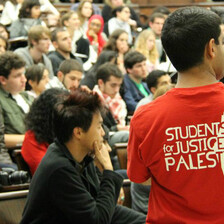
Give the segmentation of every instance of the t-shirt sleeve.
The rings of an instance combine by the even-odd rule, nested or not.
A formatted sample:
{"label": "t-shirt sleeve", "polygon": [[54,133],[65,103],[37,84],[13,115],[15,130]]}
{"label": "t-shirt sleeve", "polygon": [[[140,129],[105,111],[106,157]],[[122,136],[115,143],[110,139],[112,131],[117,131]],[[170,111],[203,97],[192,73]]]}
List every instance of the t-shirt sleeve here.
{"label": "t-shirt sleeve", "polygon": [[144,164],[140,154],[139,147],[141,143],[141,141],[136,134],[137,133],[135,129],[134,128],[135,124],[131,123],[129,139],[127,151],[128,151],[128,156],[127,173],[130,180],[137,183],[141,183],[146,181],[147,180],[151,177],[151,175],[149,170]]}

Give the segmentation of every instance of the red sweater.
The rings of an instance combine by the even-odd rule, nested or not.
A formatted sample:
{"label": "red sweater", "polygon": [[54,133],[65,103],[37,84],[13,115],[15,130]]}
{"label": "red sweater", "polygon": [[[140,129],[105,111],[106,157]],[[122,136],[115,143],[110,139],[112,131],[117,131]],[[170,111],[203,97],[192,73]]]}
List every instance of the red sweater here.
{"label": "red sweater", "polygon": [[21,152],[24,159],[28,165],[32,174],[33,175],[37,168],[41,160],[45,154],[49,145],[48,143],[41,143],[41,144],[37,142],[35,136],[33,132],[29,130],[25,134],[25,138],[22,147],[22,152]]}

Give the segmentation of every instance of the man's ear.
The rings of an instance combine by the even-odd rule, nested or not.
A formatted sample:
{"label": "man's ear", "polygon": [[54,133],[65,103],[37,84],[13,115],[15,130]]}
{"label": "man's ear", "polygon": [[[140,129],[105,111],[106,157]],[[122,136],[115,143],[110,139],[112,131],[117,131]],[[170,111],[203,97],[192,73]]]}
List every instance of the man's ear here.
{"label": "man's ear", "polygon": [[8,79],[3,76],[0,76],[0,83],[1,85],[5,85],[7,80]]}
{"label": "man's ear", "polygon": [[126,68],[127,73],[130,74],[131,74],[132,69],[128,68]]}
{"label": "man's ear", "polygon": [[104,83],[102,79],[99,79],[97,82],[99,87],[101,87]]}
{"label": "man's ear", "polygon": [[39,41],[31,40],[30,40],[32,44],[32,46],[35,46],[38,42]]}
{"label": "man's ear", "polygon": [[60,71],[58,71],[57,76],[60,82],[63,82],[64,76],[64,74]]}
{"label": "man's ear", "polygon": [[52,41],[52,43],[55,49],[59,48],[58,47],[58,43],[56,41]]}
{"label": "man's ear", "polygon": [[80,140],[82,136],[83,132],[83,129],[79,127],[75,127],[73,130],[73,134],[76,139]]}
{"label": "man's ear", "polygon": [[209,39],[211,40],[207,43],[205,51],[206,55],[207,56],[211,59],[213,59],[216,55],[216,46],[214,38],[211,38],[213,39]]}
{"label": "man's ear", "polygon": [[152,94],[155,94],[156,90],[156,87],[151,87],[150,90]]}
{"label": "man's ear", "polygon": [[32,90],[35,85],[37,83],[31,80],[29,80],[28,83],[32,88]]}
{"label": "man's ear", "polygon": [[67,27],[68,25],[68,21],[66,19],[64,22],[64,26]]}

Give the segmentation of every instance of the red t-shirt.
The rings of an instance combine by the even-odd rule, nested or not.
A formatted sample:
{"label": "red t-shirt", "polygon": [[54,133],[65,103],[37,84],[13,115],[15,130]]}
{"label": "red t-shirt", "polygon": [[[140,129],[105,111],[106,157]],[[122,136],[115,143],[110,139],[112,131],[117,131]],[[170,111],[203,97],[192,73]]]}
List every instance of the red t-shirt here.
{"label": "red t-shirt", "polygon": [[28,165],[32,174],[33,175],[37,168],[39,164],[46,152],[49,145],[48,143],[42,143],[40,144],[36,141],[34,133],[31,131],[27,131],[25,134],[25,139],[24,139],[21,152],[24,159]]}
{"label": "red t-shirt", "polygon": [[139,108],[134,115],[131,124],[129,141],[128,146],[128,175],[131,181],[138,183],[144,182],[151,176],[152,182],[148,207],[147,223],[173,224],[175,223],[202,224],[209,223],[224,224],[224,86],[221,82],[205,86],[192,88],[174,88],[153,102]]}

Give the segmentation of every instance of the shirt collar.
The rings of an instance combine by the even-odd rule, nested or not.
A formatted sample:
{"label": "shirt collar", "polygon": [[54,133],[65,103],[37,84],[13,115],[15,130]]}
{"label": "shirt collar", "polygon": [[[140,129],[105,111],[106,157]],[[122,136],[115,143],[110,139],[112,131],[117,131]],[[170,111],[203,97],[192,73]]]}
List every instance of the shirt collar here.
{"label": "shirt collar", "polygon": [[60,143],[58,139],[56,139],[55,142],[55,144],[59,146],[61,151],[62,151],[67,158],[74,164],[75,164],[76,168],[78,169],[81,174],[85,168],[93,161],[93,158],[91,156],[87,155],[86,155],[81,163],[77,162],[73,157],[65,145]]}

